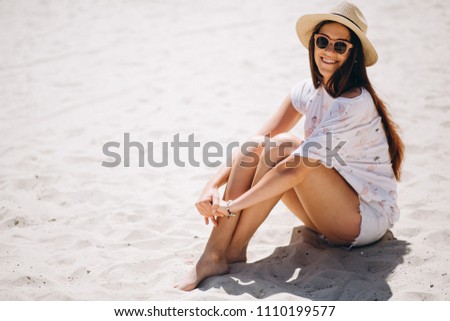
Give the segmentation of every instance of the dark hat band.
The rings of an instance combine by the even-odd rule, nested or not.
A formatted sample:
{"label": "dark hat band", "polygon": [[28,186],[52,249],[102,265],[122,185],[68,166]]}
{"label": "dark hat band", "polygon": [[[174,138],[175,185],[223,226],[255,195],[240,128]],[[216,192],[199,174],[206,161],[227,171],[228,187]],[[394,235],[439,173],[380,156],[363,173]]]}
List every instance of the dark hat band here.
{"label": "dark hat band", "polygon": [[356,23],[347,17],[343,15],[336,13],[332,13],[332,14],[342,17],[346,19],[355,25],[359,30],[363,31]]}

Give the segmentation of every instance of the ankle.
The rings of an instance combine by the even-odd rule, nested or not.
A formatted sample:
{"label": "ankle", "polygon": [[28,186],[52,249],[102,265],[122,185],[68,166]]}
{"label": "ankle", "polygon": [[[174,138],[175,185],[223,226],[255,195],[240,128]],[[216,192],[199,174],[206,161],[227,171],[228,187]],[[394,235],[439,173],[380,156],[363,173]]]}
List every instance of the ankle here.
{"label": "ankle", "polygon": [[229,264],[236,263],[245,263],[247,260],[247,254],[245,250],[242,251],[233,253],[229,253],[227,256],[227,261]]}
{"label": "ankle", "polygon": [[215,251],[205,251],[201,257],[200,260],[206,260],[210,262],[217,263],[227,262],[226,261],[226,257],[225,253],[223,253]]}

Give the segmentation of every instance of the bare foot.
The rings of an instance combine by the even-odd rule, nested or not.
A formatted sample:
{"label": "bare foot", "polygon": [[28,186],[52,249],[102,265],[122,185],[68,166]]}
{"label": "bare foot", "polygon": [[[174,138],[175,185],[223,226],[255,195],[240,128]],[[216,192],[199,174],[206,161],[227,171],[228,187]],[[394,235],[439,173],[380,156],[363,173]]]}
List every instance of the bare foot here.
{"label": "bare foot", "polygon": [[196,288],[199,283],[205,279],[211,276],[225,274],[229,272],[229,267],[226,260],[214,260],[203,255],[197,263],[195,268],[194,268],[186,275],[184,279],[175,284],[174,287],[185,291],[190,291]]}

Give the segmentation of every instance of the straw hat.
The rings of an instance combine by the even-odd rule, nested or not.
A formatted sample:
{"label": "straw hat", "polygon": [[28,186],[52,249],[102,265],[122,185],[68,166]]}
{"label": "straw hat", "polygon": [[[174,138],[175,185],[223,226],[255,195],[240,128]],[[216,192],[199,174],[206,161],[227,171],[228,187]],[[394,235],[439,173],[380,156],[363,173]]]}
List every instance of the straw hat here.
{"label": "straw hat", "polygon": [[353,4],[347,2],[343,2],[330,10],[330,13],[305,15],[299,18],[296,25],[297,34],[302,44],[307,48],[314,28],[316,25],[322,21],[328,20],[337,22],[351,29],[359,38],[362,44],[365,56],[365,65],[370,66],[376,63],[378,56],[376,50],[366,36],[367,28],[368,28],[366,20],[362,12]]}

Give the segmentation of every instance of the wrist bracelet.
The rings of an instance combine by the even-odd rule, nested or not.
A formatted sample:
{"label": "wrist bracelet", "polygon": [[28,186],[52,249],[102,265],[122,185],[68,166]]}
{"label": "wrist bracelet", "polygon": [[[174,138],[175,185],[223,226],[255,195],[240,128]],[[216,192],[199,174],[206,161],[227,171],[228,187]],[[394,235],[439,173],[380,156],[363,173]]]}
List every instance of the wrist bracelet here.
{"label": "wrist bracelet", "polygon": [[230,217],[237,216],[237,214],[232,212],[231,212],[230,208],[232,200],[228,200],[230,201],[227,201],[227,207],[226,207],[228,214],[227,218],[229,219]]}

